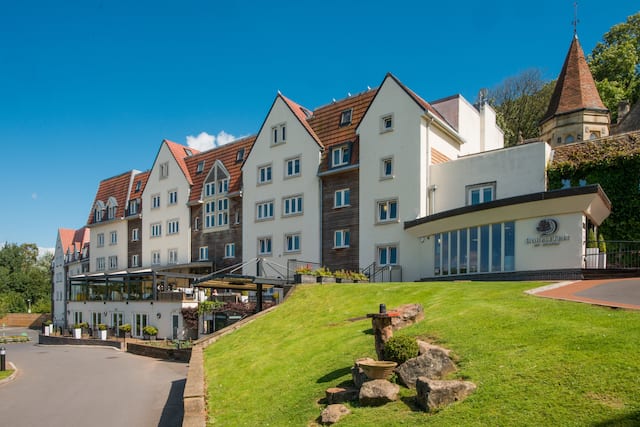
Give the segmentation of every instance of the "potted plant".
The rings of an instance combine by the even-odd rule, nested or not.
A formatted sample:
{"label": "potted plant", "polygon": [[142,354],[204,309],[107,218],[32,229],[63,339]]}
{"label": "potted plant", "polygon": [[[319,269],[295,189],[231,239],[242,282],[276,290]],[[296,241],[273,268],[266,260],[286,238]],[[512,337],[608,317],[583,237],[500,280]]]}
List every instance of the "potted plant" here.
{"label": "potted plant", "polygon": [[143,328],[143,338],[146,340],[155,340],[157,336],[158,330],[155,326],[148,325]]}
{"label": "potted plant", "polygon": [[106,340],[107,338],[107,325],[102,323],[99,323],[98,326],[98,335],[100,340]]}
{"label": "potted plant", "polygon": [[350,279],[353,283],[368,282],[369,282],[369,278],[364,274],[360,272],[349,272],[349,281]]}
{"label": "potted plant", "polygon": [[343,269],[342,269],[334,272],[334,277],[336,278],[336,282],[339,283],[346,283],[348,279],[348,272]]}
{"label": "potted plant", "polygon": [[43,323],[43,333],[45,336],[49,336],[53,327],[52,325],[52,321],[50,320],[45,320]]}
{"label": "potted plant", "polygon": [[130,337],[131,329],[131,325],[127,323],[119,326],[118,329],[120,333],[120,336],[124,338]]}
{"label": "potted plant", "polygon": [[80,339],[82,336],[82,329],[88,327],[88,324],[85,322],[81,322],[79,323],[75,323],[73,327],[74,331],[74,338],[76,339]]}
{"label": "potted plant", "polygon": [[304,266],[299,267],[295,270],[294,279],[295,283],[301,284],[302,283],[316,283],[316,278],[313,273],[312,267],[308,264]]}
{"label": "potted plant", "polygon": [[334,283],[336,282],[335,278],[332,273],[329,269],[325,267],[322,267],[314,271],[315,276],[316,274],[317,282],[320,283]]}

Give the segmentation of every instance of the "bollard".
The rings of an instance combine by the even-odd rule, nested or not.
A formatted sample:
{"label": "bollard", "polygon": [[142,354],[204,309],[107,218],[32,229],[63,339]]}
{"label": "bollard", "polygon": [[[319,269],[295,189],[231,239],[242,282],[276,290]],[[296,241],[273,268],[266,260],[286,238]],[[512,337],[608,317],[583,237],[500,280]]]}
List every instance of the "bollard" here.
{"label": "bollard", "polygon": [[6,371],[6,365],[5,361],[6,357],[6,349],[5,347],[1,347],[0,350],[0,371]]}
{"label": "bollard", "polygon": [[386,304],[380,304],[379,307],[379,313],[381,314],[385,314],[386,312]]}

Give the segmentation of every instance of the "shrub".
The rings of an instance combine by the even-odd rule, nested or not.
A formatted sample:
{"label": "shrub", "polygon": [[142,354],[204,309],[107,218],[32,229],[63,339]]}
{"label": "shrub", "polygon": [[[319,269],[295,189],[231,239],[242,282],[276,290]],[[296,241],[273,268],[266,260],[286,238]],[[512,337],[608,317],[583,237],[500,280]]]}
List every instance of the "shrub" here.
{"label": "shrub", "polygon": [[586,245],[587,248],[596,248],[598,247],[598,243],[595,232],[592,228],[588,232],[587,240]]}
{"label": "shrub", "polygon": [[75,323],[74,326],[75,329],[84,328],[88,328],[88,323],[86,322],[83,322],[79,323]]}
{"label": "shrub", "polygon": [[102,323],[100,323],[96,326],[98,326],[98,330],[107,330],[107,325]]}
{"label": "shrub", "polygon": [[143,328],[143,334],[153,336],[157,335],[158,331],[159,330],[155,327],[150,325],[148,325]]}
{"label": "shrub", "polygon": [[599,252],[602,253],[606,253],[607,250],[606,245],[606,243],[603,234],[600,233],[598,239],[598,244]]}
{"label": "shrub", "polygon": [[131,332],[131,325],[127,323],[125,324],[120,325],[118,329],[123,332]]}
{"label": "shrub", "polygon": [[385,360],[392,361],[401,364],[412,358],[418,356],[419,351],[419,347],[415,338],[404,336],[393,336],[385,343],[384,352],[384,356]]}
{"label": "shrub", "polygon": [[314,275],[321,277],[327,277],[332,276],[332,275],[331,271],[327,268],[325,267],[321,267],[313,272]]}
{"label": "shrub", "polygon": [[310,265],[308,263],[306,266],[302,266],[297,268],[295,271],[295,273],[300,274],[312,274],[312,269]]}

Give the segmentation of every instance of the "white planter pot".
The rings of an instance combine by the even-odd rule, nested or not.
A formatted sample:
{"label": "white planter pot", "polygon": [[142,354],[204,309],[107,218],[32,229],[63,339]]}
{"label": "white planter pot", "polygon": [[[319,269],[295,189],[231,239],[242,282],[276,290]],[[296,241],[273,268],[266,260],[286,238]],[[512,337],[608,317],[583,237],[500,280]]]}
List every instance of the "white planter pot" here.
{"label": "white planter pot", "polygon": [[106,340],[107,338],[107,330],[99,330],[98,332],[100,341],[101,340]]}
{"label": "white planter pot", "polygon": [[46,336],[50,336],[51,326],[47,325],[45,325],[44,328],[44,335]]}
{"label": "white planter pot", "polygon": [[74,331],[74,338],[76,339],[80,339],[81,337],[82,329],[80,328],[75,328]]}

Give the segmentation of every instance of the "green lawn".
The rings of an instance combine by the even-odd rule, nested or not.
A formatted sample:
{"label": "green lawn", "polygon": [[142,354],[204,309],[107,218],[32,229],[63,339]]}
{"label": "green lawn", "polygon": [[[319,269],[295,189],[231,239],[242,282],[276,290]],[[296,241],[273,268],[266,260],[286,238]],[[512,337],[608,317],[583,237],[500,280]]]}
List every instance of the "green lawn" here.
{"label": "green lawn", "polygon": [[2,380],[7,378],[14,372],[12,369],[8,369],[4,371],[0,371],[0,380]]}
{"label": "green lawn", "polygon": [[363,317],[384,302],[389,309],[405,303],[422,303],[426,320],[396,333],[428,338],[452,350],[460,368],[454,377],[467,379],[479,385],[477,392],[465,401],[433,414],[416,411],[413,406],[414,391],[403,389],[400,401],[375,409],[348,405],[353,413],[339,422],[340,426],[393,426],[397,425],[470,426],[586,426],[631,426],[640,424],[640,313],[533,297],[522,292],[542,284],[518,282],[484,283],[457,282],[453,283],[407,283],[312,285],[300,286],[290,298],[276,310],[213,344],[205,352],[205,372],[208,390],[209,424],[230,426],[306,426],[314,423],[324,406],[319,403],[326,389],[351,380],[349,369],[357,358],[367,356],[376,358],[370,320]]}

